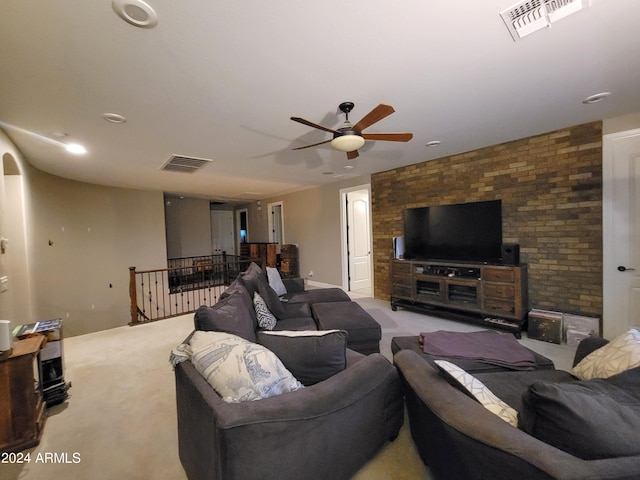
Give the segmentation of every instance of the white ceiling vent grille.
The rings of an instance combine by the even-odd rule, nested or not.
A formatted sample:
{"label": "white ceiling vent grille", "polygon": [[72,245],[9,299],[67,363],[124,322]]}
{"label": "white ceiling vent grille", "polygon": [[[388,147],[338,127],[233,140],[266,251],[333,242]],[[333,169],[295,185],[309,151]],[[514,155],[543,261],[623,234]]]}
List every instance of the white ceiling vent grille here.
{"label": "white ceiling vent grille", "polygon": [[213,160],[199,158],[176,155],[172,155],[166,163],[161,168],[161,170],[166,171],[186,173],[192,173],[200,169],[212,161]]}
{"label": "white ceiling vent grille", "polygon": [[551,26],[551,24],[561,19],[582,9],[583,5],[583,0],[526,0],[515,5],[501,12],[500,14],[512,37],[516,41],[543,28]]}

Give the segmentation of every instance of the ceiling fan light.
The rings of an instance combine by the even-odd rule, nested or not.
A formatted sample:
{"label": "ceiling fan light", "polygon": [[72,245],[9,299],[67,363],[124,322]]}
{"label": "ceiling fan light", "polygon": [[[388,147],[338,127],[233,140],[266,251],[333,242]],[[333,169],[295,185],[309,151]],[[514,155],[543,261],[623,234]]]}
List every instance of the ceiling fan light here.
{"label": "ceiling fan light", "polygon": [[331,142],[331,146],[336,149],[345,152],[351,152],[357,150],[363,146],[365,142],[365,140],[362,136],[353,134],[346,134],[335,137]]}

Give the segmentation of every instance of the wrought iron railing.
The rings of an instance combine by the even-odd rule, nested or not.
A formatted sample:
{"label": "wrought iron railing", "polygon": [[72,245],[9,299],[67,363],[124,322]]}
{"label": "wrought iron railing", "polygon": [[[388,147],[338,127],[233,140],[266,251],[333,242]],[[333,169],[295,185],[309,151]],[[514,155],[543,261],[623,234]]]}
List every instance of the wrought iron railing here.
{"label": "wrought iron railing", "polygon": [[169,259],[167,268],[139,271],[134,267],[130,267],[129,291],[131,304],[130,308],[131,318],[129,325],[136,325],[164,319],[184,314],[195,312],[200,305],[212,305],[216,303],[221,294],[240,272],[246,270],[251,260],[224,254],[218,255]]}

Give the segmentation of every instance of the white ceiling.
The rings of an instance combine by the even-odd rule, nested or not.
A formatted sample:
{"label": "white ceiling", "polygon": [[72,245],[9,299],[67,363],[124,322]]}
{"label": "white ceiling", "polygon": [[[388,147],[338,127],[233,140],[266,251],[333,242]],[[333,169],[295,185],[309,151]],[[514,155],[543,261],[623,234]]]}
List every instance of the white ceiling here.
{"label": "white ceiling", "polygon": [[[640,2],[636,0],[583,0],[587,6],[581,11],[514,43],[499,14],[514,0],[407,0],[400,2],[369,0],[298,2],[281,0],[247,1],[146,0],[159,16],[156,28],[137,28],[115,15],[111,0],[3,1],[0,10],[0,121],[47,137],[58,131],[89,149],[85,156],[72,156],[58,146],[5,126],[8,135],[33,166],[57,175],[91,183],[157,190],[220,199],[257,199],[470,150],[578,124],[640,111]],[[329,139],[331,134],[290,121],[294,115],[335,129],[345,120],[337,106],[345,100],[356,103],[350,118],[354,123],[380,103],[392,104],[397,112],[368,128],[366,132],[414,132],[410,143],[368,141],[354,161],[327,145],[295,152],[292,148]],[[159,171],[173,153],[214,160],[197,173],[185,174]],[[582,104],[584,97],[604,91],[613,92],[607,100],[591,105]],[[117,126],[101,118],[108,112],[122,114],[128,121]],[[425,146],[432,139],[443,142],[438,148]]]}

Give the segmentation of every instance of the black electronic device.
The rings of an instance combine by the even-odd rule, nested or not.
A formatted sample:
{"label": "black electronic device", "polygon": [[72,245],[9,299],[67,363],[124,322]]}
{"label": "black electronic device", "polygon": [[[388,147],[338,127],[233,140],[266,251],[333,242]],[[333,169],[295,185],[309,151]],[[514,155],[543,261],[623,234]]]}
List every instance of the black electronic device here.
{"label": "black electronic device", "polygon": [[502,245],[502,263],[506,265],[511,265],[515,266],[519,265],[520,261],[520,251],[519,244],[510,243],[506,243]]}
{"label": "black electronic device", "polygon": [[500,263],[502,256],[502,200],[491,200],[479,202],[409,208],[404,210],[404,237],[405,259],[436,260],[493,263]]}

